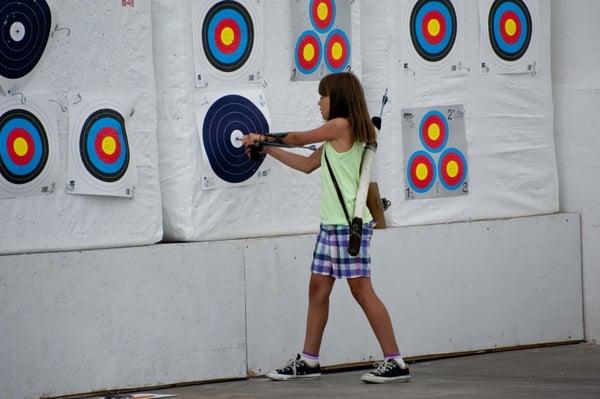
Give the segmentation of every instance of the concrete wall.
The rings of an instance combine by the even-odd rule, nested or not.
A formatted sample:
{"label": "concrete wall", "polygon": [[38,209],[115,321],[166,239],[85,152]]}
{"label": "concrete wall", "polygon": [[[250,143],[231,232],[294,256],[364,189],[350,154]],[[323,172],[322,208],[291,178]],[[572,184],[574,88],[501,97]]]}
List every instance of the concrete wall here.
{"label": "concrete wall", "polygon": [[560,187],[560,198],[561,210],[580,213],[582,221],[582,261],[583,265],[585,322],[586,338],[591,341],[600,341],[600,260],[600,187],[599,181],[600,161],[600,63],[600,47],[598,43],[600,27],[597,23],[597,17],[600,13],[600,2],[593,0],[584,0],[575,2],[567,0],[553,0],[552,5],[552,58],[555,113],[555,129]]}
{"label": "concrete wall", "polygon": [[[102,390],[246,376],[280,365],[290,354],[301,349],[305,319],[309,268],[315,235],[305,235],[263,239],[190,244],[169,244],[135,248],[0,257],[0,398],[25,399]],[[578,214],[560,214],[528,218],[388,229],[376,232],[373,245],[374,283],[393,316],[400,347],[407,356],[582,339],[580,227]],[[367,322],[341,281],[334,290],[322,355],[324,364],[349,363],[382,357]]]}

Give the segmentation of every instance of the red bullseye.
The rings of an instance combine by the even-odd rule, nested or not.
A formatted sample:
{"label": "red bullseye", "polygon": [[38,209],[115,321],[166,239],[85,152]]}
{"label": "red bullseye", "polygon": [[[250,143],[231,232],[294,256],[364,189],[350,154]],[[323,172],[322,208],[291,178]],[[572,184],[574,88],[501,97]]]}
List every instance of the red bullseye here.
{"label": "red bullseye", "polygon": [[324,33],[332,27],[334,21],[335,15],[335,6],[332,0],[314,0],[311,4],[311,20],[316,30],[320,32],[320,33]]}
{"label": "red bullseye", "polygon": [[510,44],[514,44],[518,41],[521,36],[522,32],[522,27],[520,21],[520,19],[515,12],[511,11],[506,11],[502,16],[500,21],[501,30],[501,34],[503,38],[506,42]]}
{"label": "red bullseye", "polygon": [[15,128],[8,136],[8,148],[7,148],[9,156],[16,165],[22,166],[28,164],[32,160],[35,153],[35,144],[30,134],[25,129],[19,128]]}
{"label": "red bullseye", "polygon": [[297,60],[302,70],[307,71],[314,71],[318,66],[322,58],[321,51],[321,45],[317,36],[316,35],[308,33],[302,36],[297,47]]}
{"label": "red bullseye", "polygon": [[224,53],[230,54],[235,52],[239,48],[241,41],[241,30],[238,24],[234,20],[230,18],[226,18],[219,22],[216,29],[216,45],[218,49]]}
{"label": "red bullseye", "polygon": [[424,17],[423,22],[421,29],[427,42],[433,45],[438,45],[443,40],[446,35],[446,31],[447,29],[444,17],[441,12],[435,10],[430,12]]}
{"label": "red bullseye", "polygon": [[99,158],[104,162],[111,164],[115,163],[119,158],[121,154],[121,146],[118,133],[115,129],[109,128],[103,128],[98,134],[94,143],[96,152]]}

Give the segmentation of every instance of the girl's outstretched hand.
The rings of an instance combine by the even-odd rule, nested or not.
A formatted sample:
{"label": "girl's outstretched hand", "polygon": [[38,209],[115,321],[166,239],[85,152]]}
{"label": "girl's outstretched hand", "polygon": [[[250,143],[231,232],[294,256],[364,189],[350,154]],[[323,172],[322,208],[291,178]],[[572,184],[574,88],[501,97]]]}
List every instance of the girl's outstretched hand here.
{"label": "girl's outstretched hand", "polygon": [[254,144],[260,142],[262,138],[260,134],[253,133],[249,133],[243,137],[243,141],[245,148],[245,154],[250,158],[256,161],[260,160],[263,150],[264,150],[262,146],[257,146]]}
{"label": "girl's outstretched hand", "polygon": [[261,141],[261,137],[262,135],[255,133],[249,133],[243,137],[243,142],[245,147],[249,147],[254,145],[255,142],[259,142]]}

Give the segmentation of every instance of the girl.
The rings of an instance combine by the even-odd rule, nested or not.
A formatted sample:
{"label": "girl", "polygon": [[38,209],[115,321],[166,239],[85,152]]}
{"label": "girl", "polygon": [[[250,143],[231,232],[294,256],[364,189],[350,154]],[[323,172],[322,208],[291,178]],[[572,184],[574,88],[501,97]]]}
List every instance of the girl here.
{"label": "girl", "polygon": [[267,373],[267,377],[276,380],[285,380],[320,377],[319,352],[324,329],[328,319],[329,299],[335,280],[345,278],[354,297],[365,313],[383,351],[384,361],[376,365],[375,370],[362,376],[362,381],[376,383],[408,381],[410,377],[409,370],[399,352],[388,312],[371,285],[369,245],[373,230],[372,216],[365,206],[364,221],[360,252],[356,258],[348,255],[349,225],[330,174],[335,177],[349,214],[353,214],[357,189],[359,184],[360,167],[365,143],[376,141],[376,132],[370,120],[362,87],[358,79],[351,73],[340,73],[324,76],[319,85],[319,105],[321,114],[325,122],[321,127],[303,132],[292,132],[275,135],[250,133],[243,138],[248,152],[255,144],[272,141],[291,146],[301,146],[314,143],[325,143],[310,156],[304,156],[279,148],[264,146],[264,152],[290,167],[308,174],[322,166],[321,179],[321,225],[315,248],[309,287],[309,302],[306,331],[303,352],[288,362],[287,366]]}

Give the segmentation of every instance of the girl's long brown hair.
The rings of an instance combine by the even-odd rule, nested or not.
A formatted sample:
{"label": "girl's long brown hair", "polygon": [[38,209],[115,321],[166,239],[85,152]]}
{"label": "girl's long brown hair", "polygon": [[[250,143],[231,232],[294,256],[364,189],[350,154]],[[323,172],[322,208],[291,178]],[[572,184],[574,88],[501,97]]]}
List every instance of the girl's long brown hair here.
{"label": "girl's long brown hair", "polygon": [[329,120],[339,117],[349,119],[355,140],[365,143],[371,143],[376,141],[376,132],[369,115],[367,107],[363,88],[359,80],[353,73],[347,72],[332,74],[326,76],[320,81],[319,88],[319,94],[322,96],[328,96],[330,101]]}

